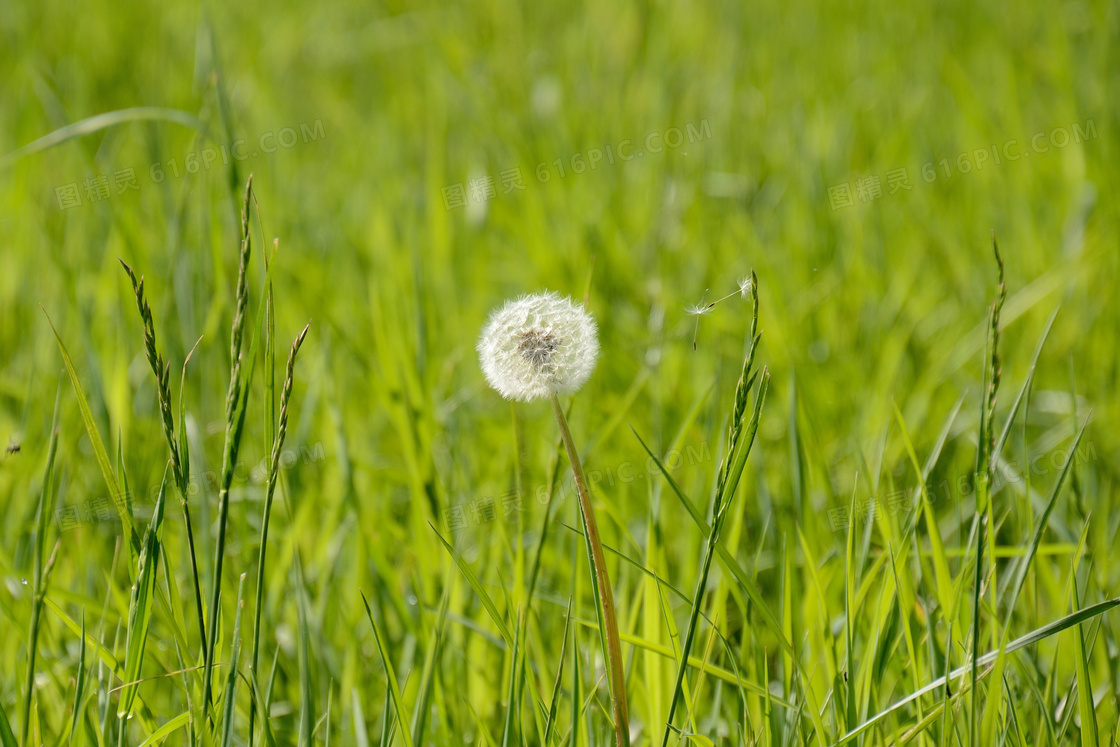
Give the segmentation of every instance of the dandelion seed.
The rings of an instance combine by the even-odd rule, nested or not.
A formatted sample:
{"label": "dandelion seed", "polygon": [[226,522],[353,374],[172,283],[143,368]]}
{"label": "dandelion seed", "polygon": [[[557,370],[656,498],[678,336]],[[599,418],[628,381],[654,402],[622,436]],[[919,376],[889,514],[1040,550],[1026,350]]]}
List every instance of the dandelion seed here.
{"label": "dandelion seed", "polygon": [[558,395],[569,395],[579,390],[594,370],[599,351],[596,322],[583,306],[553,291],[521,297],[508,302],[492,313],[477,345],[482,370],[489,385],[507,399],[526,401]]}
{"label": "dandelion seed", "polygon": [[705,304],[703,298],[699,304],[693,304],[685,307],[686,313],[697,317],[694,327],[693,350],[696,350],[698,333],[699,317],[711,313],[716,305],[738,294],[745,300],[749,298],[754,288],[753,275],[747,275],[737,281],[738,290],[732,292],[727,295]]}
{"label": "dandelion seed", "polygon": [[693,304],[685,307],[685,311],[689,314],[699,316],[709,314],[714,307],[714,304]]}
{"label": "dandelion seed", "polygon": [[703,302],[707,292],[706,288],[704,296],[698,304],[691,304],[685,307],[685,312],[696,317],[696,321],[694,325],[694,334],[692,344],[693,350],[696,350],[697,344],[699,320],[701,316],[708,314],[713,310],[716,302],[708,303]]}
{"label": "dandelion seed", "polygon": [[738,283],[741,295],[743,299],[747,299],[750,295],[753,289],[753,280],[751,275],[747,275],[740,279]]}

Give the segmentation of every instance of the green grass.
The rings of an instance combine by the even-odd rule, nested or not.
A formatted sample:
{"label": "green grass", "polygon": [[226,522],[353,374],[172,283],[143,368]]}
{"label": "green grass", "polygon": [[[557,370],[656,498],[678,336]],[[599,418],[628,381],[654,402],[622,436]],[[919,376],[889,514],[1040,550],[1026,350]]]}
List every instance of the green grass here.
{"label": "green grass", "polygon": [[[882,3],[555,5],[172,4],[166,7],[19,1],[0,14],[0,435],[0,677],[0,746],[150,744],[615,744],[614,712],[580,510],[549,404],[507,404],[484,384],[473,345],[489,311],[508,297],[549,288],[585,301],[599,324],[602,355],[591,381],[562,407],[589,484],[616,609],[633,744],[1110,745],[1120,740],[1120,439],[1118,158],[1120,10],[1105,2],[1006,8],[989,0],[918,8]],[[758,338],[737,282],[756,272]],[[471,179],[492,177],[494,197],[472,201]],[[91,202],[85,188],[101,175],[111,194]],[[858,199],[869,176],[880,177],[881,197]],[[684,309],[732,294],[698,319]],[[853,206],[836,206],[839,185],[851,188]],[[73,184],[83,204],[59,209]]]}

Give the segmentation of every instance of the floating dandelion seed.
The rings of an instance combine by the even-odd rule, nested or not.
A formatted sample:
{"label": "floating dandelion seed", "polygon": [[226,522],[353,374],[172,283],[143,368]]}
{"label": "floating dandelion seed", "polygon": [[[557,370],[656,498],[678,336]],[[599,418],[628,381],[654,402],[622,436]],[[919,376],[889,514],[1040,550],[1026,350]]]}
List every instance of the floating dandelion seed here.
{"label": "floating dandelion seed", "polygon": [[716,305],[738,294],[745,300],[749,298],[753,292],[754,286],[753,273],[738,280],[738,290],[714,301],[705,304],[703,298],[699,304],[693,304],[685,307],[685,312],[696,317],[696,322],[694,326],[693,348],[695,351],[697,344],[699,318],[712,312]]}
{"label": "floating dandelion seed", "polygon": [[691,315],[699,316],[709,314],[715,305],[712,303],[706,304],[700,303],[702,304],[693,304],[685,307],[686,312]]}
{"label": "floating dandelion seed", "polygon": [[488,383],[506,399],[526,401],[558,395],[569,395],[579,390],[594,370],[599,350],[595,321],[582,305],[554,292],[527,295],[508,302],[493,312],[479,340],[477,347],[483,372]]}
{"label": "floating dandelion seed", "polygon": [[[686,313],[696,316],[696,321],[694,327],[694,334],[692,346],[694,351],[696,349],[698,332],[699,318],[704,315],[709,314],[715,306],[715,303],[705,303],[702,297],[700,304],[691,304],[685,308]],[[706,288],[705,297],[707,292]]]}
{"label": "floating dandelion seed", "polygon": [[753,278],[750,274],[740,279],[738,283],[741,295],[743,299],[747,299],[750,295],[753,289]]}

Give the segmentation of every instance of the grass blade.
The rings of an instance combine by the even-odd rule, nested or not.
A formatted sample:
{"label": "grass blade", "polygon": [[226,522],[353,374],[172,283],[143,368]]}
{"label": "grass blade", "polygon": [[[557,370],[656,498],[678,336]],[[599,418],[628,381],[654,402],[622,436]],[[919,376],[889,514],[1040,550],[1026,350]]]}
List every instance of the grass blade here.
{"label": "grass blade", "polygon": [[[1120,598],[1114,598],[1074,612],[1026,634],[1009,643],[1003,651],[1008,654],[1029,646],[1088,620],[1095,618],[1120,605]],[[972,661],[951,671],[948,676],[939,677],[920,689],[911,693],[868,719],[839,738],[833,746],[845,744],[868,730],[877,723],[923,696],[944,687],[945,684],[971,671]],[[975,659],[977,668],[986,666],[994,661],[1002,653],[995,649]],[[940,711],[934,711],[929,715],[934,715]]]}
{"label": "grass blade", "polygon": [[493,601],[467,562],[442,536],[436,528],[429,524],[437,537],[451,555],[497,627],[507,646],[512,647],[513,643],[513,638],[504,619],[498,611]]}
{"label": "grass blade", "polygon": [[2,704],[0,704],[0,747],[19,747],[12,730],[8,719]]}
{"label": "grass blade", "polygon": [[[1089,670],[1089,660],[1080,623],[1073,629],[1078,699],[1081,722],[1081,737],[1082,747],[1098,747],[1099,743],[1098,726],[1095,713],[1093,690]],[[1076,575],[1071,578],[1072,600],[1075,612],[1080,606],[1078,595]]]}
{"label": "grass blade", "polygon": [[190,711],[179,714],[165,723],[157,729],[146,739],[138,747],[148,747],[159,744],[176,731],[189,723],[190,719]]}
{"label": "grass blade", "polygon": [[[411,735],[404,726],[408,723],[407,715],[398,683],[384,639],[373,617],[368,601],[363,593],[360,593],[375,637],[376,642],[383,664],[388,682],[388,690],[398,721],[401,725],[400,733],[406,747],[413,747]],[[388,721],[388,713],[385,720]]]}
{"label": "grass blade", "polygon": [[120,719],[131,714],[138,690],[138,684],[134,684],[140,677],[156,588],[161,547],[162,525],[168,476],[166,467],[150,525],[145,534],[144,543],[139,560],[138,576],[131,593],[126,643],[126,659],[124,679],[128,684],[121,693],[117,714]]}
{"label": "grass blade", "polygon": [[554,726],[561,689],[563,672],[572,612],[572,598],[569,597],[567,609],[565,615],[565,624],[562,639],[556,678],[550,703],[542,741],[542,745],[548,745],[551,732]]}
{"label": "grass blade", "polygon": [[298,629],[298,656],[300,693],[299,742],[300,747],[312,747],[314,722],[309,635],[307,613],[306,585],[303,570],[302,560],[297,552],[295,567],[297,588],[296,594]]}
{"label": "grass blade", "polygon": [[47,150],[75,138],[91,134],[116,125],[145,120],[170,122],[194,129],[203,135],[207,131],[204,123],[189,112],[164,107],[144,106],[106,112],[66,125],[15,150],[0,159],[0,170],[5,169],[22,159]]}
{"label": "grass blade", "polygon": [[51,512],[54,468],[59,432],[58,424],[61,396],[61,380],[56,395],[49,441],[46,467],[36,513],[35,541],[34,542],[32,604],[28,635],[28,656],[22,727],[21,744],[26,745],[31,732],[31,707],[34,694],[34,677],[41,613],[49,575],[56,555],[53,551],[44,571],[43,556],[46,538],[47,517]]}
{"label": "grass blade", "polygon": [[85,685],[87,677],[87,670],[85,662],[86,654],[85,611],[83,607],[81,624],[82,628],[79,638],[79,669],[76,680],[72,719],[68,736],[68,743],[72,745],[81,720],[81,713],[83,713]]}
{"label": "grass blade", "polygon": [[1026,556],[1019,559],[1008,605],[1008,621],[1024,585],[1031,563],[1037,552],[1048,524],[1050,516],[1055,506],[1075,458],[1080,443],[1093,413],[1089,413],[1078,432],[1070,449],[1058,479],[1053,487],[1045,509],[1038,518]]}
{"label": "grass blade", "polygon": [[629,719],[625,675],[615,605],[601,540],[583,468],[562,407],[556,394],[552,394],[549,400],[563,440],[577,490],[579,509],[584,532],[585,546],[592,575],[592,590],[595,601],[601,640],[608,672],[609,691],[611,695],[616,747],[629,747]]}
{"label": "grass blade", "polygon": [[435,680],[436,664],[442,651],[443,637],[451,595],[454,588],[453,577],[449,571],[449,577],[445,584],[432,636],[423,666],[419,690],[411,724],[414,744],[424,745],[424,736],[429,713],[428,709],[432,687]]}
{"label": "grass blade", "polygon": [[136,572],[136,562],[140,549],[140,540],[136,532],[126,496],[121,490],[97,428],[93,415],[70,356],[51,320],[44,309],[44,313],[51,328],[63,359],[65,367],[75,391],[82,418],[96,459],[112,499],[120,517],[124,532],[127,536],[130,562],[129,566],[130,574],[135,580]]}
{"label": "grass blade", "polygon": [[221,747],[230,747],[232,740],[237,684],[240,675],[238,669],[241,644],[240,633],[240,628],[243,606],[243,590],[246,574],[242,573],[240,577],[237,598],[237,609],[232,634],[231,657],[227,682],[223,696],[224,700],[224,714],[222,720],[222,732]]}
{"label": "grass blade", "polygon": [[520,616],[515,630],[515,634],[513,646],[511,650],[511,661],[509,679],[507,686],[507,707],[502,731],[501,747],[512,747],[518,730],[519,698],[521,658],[521,632],[524,625]]}
{"label": "grass blade", "polygon": [[[696,632],[700,609],[706,590],[712,561],[715,556],[724,517],[742,472],[756,433],[768,387],[769,373],[763,369],[753,413],[747,427],[746,437],[737,451],[736,460],[727,462],[731,465],[724,488],[727,492],[721,498],[718,494],[716,500],[718,508],[708,535],[702,568],[691,603],[689,618],[681,649],[681,658],[673,688],[670,694],[669,708],[662,740],[662,747],[667,747],[673,729],[672,722],[683,684],[692,643]],[[740,385],[749,380],[745,369]],[[734,454],[736,444],[732,443],[730,447]]]}

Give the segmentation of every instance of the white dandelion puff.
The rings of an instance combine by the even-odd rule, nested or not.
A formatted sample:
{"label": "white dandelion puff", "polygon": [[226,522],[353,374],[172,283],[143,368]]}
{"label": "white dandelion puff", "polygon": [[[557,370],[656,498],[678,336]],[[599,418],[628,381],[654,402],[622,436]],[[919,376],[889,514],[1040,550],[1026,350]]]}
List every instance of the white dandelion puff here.
{"label": "white dandelion puff", "polygon": [[594,371],[599,351],[596,322],[583,306],[554,292],[523,296],[509,301],[492,313],[478,341],[477,348],[483,373],[490,386],[507,399],[522,401],[572,394],[580,389]]}

